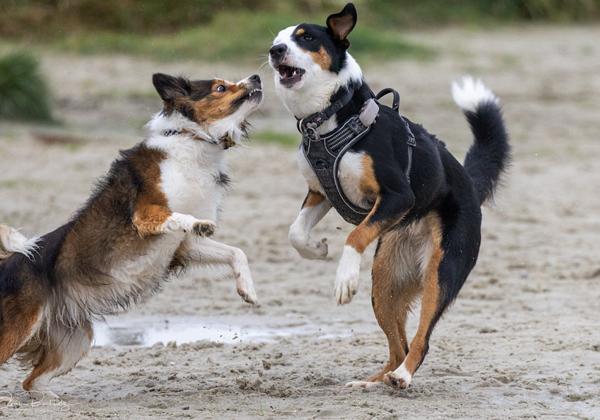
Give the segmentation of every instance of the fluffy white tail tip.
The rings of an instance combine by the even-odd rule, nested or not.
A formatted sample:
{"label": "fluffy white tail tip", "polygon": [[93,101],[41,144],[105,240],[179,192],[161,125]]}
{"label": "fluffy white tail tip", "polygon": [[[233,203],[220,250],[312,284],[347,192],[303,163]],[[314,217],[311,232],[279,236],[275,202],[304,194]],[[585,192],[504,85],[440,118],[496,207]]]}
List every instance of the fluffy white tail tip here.
{"label": "fluffy white tail tip", "polygon": [[464,76],[458,81],[452,82],[452,95],[455,102],[463,111],[475,112],[480,104],[485,103],[491,103],[498,104],[499,100],[490,89],[486,87],[480,79],[475,79],[470,76]]}
{"label": "fluffy white tail tip", "polygon": [[33,259],[34,255],[38,248],[37,243],[39,237],[27,238],[15,229],[5,225],[0,225],[0,258],[5,258],[12,253],[20,253],[26,256],[30,259]]}

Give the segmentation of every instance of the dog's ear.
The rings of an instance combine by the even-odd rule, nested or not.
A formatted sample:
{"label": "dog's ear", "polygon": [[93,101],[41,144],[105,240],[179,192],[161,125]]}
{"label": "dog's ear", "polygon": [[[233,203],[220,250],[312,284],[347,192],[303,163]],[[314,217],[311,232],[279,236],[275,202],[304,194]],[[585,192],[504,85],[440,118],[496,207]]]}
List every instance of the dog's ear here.
{"label": "dog's ear", "polygon": [[352,3],[348,3],[339,13],[336,13],[329,16],[326,21],[327,27],[334,39],[343,43],[347,47],[350,45],[347,37],[356,25],[357,19],[357,12],[355,7]]}
{"label": "dog's ear", "polygon": [[155,73],[152,78],[153,85],[163,101],[168,102],[174,101],[176,98],[188,95],[190,94],[191,87],[190,83],[187,79],[180,77],[175,77],[160,73]]}

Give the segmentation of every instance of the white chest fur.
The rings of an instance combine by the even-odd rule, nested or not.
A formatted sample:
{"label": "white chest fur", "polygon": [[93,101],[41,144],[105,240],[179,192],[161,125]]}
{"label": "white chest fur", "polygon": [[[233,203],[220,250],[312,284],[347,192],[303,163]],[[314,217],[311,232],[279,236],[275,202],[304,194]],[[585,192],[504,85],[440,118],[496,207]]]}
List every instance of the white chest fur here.
{"label": "white chest fur", "polygon": [[[364,153],[361,152],[357,153],[349,151],[341,159],[338,170],[338,176],[342,188],[345,195],[350,199],[353,204],[367,208],[371,206],[364,202],[366,198],[359,188],[360,182],[363,175],[363,159]],[[298,148],[297,161],[300,171],[307,182],[310,189],[325,194],[312,168],[304,155],[302,148]]]}
{"label": "white chest fur", "polygon": [[197,162],[183,161],[172,159],[167,159],[161,163],[161,188],[166,196],[171,211],[191,215],[200,219],[208,219],[216,221],[220,204],[223,196],[224,189],[217,181],[221,173],[225,171],[225,167],[222,155],[217,154],[212,161]]}

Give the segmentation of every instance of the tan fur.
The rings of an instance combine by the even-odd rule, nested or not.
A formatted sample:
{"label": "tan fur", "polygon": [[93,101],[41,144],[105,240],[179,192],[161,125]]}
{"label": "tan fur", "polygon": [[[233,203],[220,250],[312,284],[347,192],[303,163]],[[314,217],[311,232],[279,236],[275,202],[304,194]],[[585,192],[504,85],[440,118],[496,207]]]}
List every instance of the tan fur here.
{"label": "tan fur", "polygon": [[[388,340],[389,360],[381,371],[370,377],[368,381],[381,381],[387,372],[396,370],[404,361],[411,375],[415,372],[424,356],[427,345],[427,336],[431,322],[435,317],[439,301],[438,268],[444,253],[441,248],[441,222],[436,214],[431,213],[420,221],[399,230],[394,230],[383,235],[373,264],[372,304],[377,319]],[[405,329],[407,317],[419,293],[423,294],[420,323],[417,332],[409,347]]]}
{"label": "tan fur", "polygon": [[405,363],[408,372],[412,375],[415,373],[424,357],[428,346],[428,335],[430,331],[431,324],[435,318],[439,304],[440,288],[438,279],[439,265],[443,256],[443,251],[441,247],[441,226],[438,218],[437,222],[431,226],[431,235],[434,248],[425,273],[423,282],[424,284],[419,325],[416,334],[411,343]]}
{"label": "tan fur", "polygon": [[309,191],[303,204],[302,208],[311,207],[313,207],[321,203],[325,200],[325,197],[321,194],[320,193],[309,190]]}
{"label": "tan fur", "polygon": [[327,52],[323,46],[317,52],[312,51],[309,52],[314,62],[318,64],[323,70],[330,70],[332,61],[330,56]]}
{"label": "tan fur", "polygon": [[298,36],[300,36],[304,34],[305,32],[306,31],[302,28],[300,28],[296,31],[295,35]]}
{"label": "tan fur", "polygon": [[[194,110],[197,120],[202,123],[209,124],[222,119],[232,114],[235,110],[233,103],[248,93],[248,88],[242,84],[236,84],[220,79],[215,79],[212,84],[212,93],[198,101],[192,101],[191,104]],[[227,88],[225,92],[217,92],[216,89],[219,85],[223,85]]]}
{"label": "tan fur", "polygon": [[22,385],[24,390],[31,391],[34,383],[36,379],[43,374],[49,372],[56,370],[60,367],[62,361],[61,354],[56,351],[51,351],[43,347],[42,347],[38,362],[34,366],[34,368],[30,374],[25,380]]}
{"label": "tan fur", "polygon": [[6,319],[11,319],[10,323],[6,322],[0,323],[0,364],[5,362],[35,334],[36,330],[39,326],[39,321],[43,313],[42,297],[33,287],[29,287],[12,297],[2,297],[0,303],[1,318]]}
{"label": "tan fur", "polygon": [[362,159],[363,171],[359,185],[360,190],[367,196],[373,196],[380,193],[380,187],[375,176],[373,159],[367,154],[363,154]]}
{"label": "tan fur", "polygon": [[357,252],[362,254],[371,242],[378,238],[382,231],[382,224],[378,222],[372,222],[371,219],[374,213],[376,212],[380,205],[381,200],[378,196],[370,212],[360,224],[354,228],[347,238],[346,245],[353,247]]}
{"label": "tan fur", "polygon": [[0,225],[0,260],[8,258],[12,253],[5,248],[3,243],[7,242],[7,239],[8,235],[10,235],[11,231],[11,227],[4,225]]}
{"label": "tan fur", "polygon": [[139,193],[136,200],[133,218],[133,223],[137,230],[140,236],[150,235],[160,233],[159,229],[172,213],[168,207],[167,199],[160,187],[160,162],[166,158],[165,154],[160,151],[152,149],[147,149],[141,154],[132,158],[132,163],[143,177],[142,181],[144,185],[143,191]]}

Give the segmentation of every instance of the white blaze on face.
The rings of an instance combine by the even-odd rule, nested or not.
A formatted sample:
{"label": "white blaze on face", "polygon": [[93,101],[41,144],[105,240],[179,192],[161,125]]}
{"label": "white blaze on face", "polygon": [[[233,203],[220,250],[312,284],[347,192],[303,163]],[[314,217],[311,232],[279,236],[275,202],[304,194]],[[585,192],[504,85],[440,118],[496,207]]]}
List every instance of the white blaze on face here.
{"label": "white blaze on face", "polygon": [[291,26],[279,32],[272,45],[286,44],[287,48],[287,53],[281,64],[303,69],[305,72],[300,81],[290,87],[286,87],[280,83],[280,76],[271,59],[269,61],[274,70],[274,79],[276,91],[288,110],[299,119],[320,111],[329,105],[331,95],[342,86],[346,85],[352,80],[360,81],[362,77],[361,69],[351,55],[346,52],[346,62],[344,68],[338,73],[323,69],[313,58],[309,52],[299,47],[293,39],[297,26]]}

